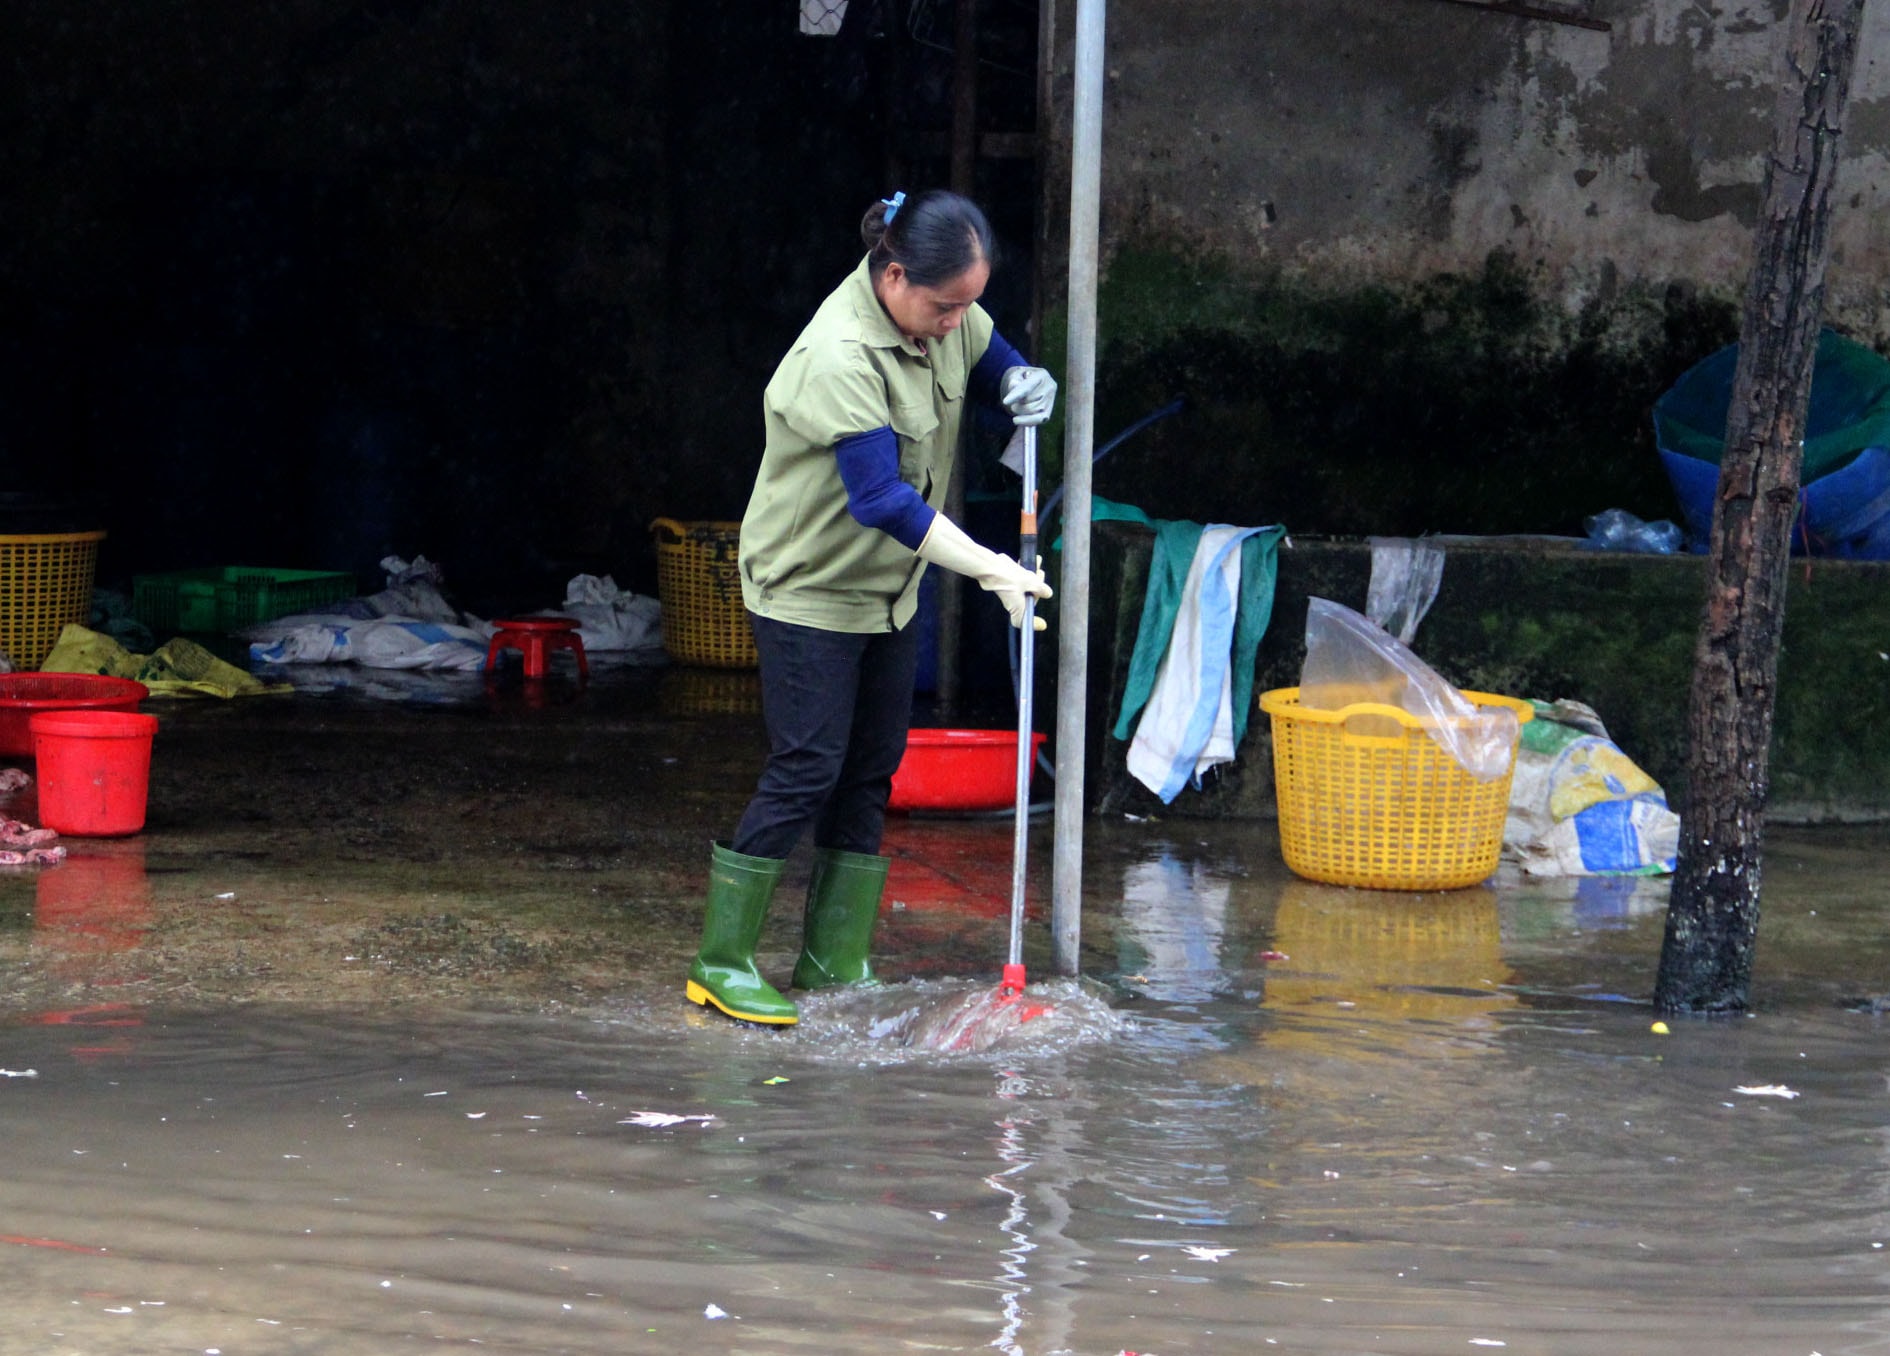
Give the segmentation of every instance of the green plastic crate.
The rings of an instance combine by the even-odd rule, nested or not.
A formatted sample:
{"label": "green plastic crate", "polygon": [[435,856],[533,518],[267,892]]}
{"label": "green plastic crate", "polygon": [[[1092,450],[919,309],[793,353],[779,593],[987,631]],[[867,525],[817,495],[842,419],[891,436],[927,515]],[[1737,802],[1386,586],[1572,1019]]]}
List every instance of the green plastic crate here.
{"label": "green plastic crate", "polygon": [[248,567],[215,567],[133,577],[132,614],[159,636],[178,633],[230,632],[293,613],[308,611],[355,596],[357,583],[352,573]]}

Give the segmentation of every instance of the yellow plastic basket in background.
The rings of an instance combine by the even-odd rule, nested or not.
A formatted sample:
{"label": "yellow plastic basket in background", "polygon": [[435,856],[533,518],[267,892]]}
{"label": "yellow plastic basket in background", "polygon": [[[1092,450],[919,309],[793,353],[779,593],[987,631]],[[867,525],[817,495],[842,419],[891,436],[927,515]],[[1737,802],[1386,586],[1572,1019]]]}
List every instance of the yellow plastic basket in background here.
{"label": "yellow plastic basket in background", "polygon": [[722,668],[756,668],[758,659],[742,596],[738,565],[740,522],[682,521],[659,517],[652,524],[657,556],[658,586],[665,650],[677,663]]}
{"label": "yellow plastic basket in background", "polygon": [[72,533],[0,535],[0,650],[19,671],[37,670],[66,624],[84,624],[90,617],[99,543],[107,536],[104,530]]}
{"label": "yellow plastic basket in background", "polygon": [[[1258,704],[1271,718],[1281,851],[1290,870],[1308,879],[1337,885],[1413,891],[1461,888],[1484,881],[1495,871],[1500,851],[1515,755],[1502,776],[1481,782],[1463,769],[1429,734],[1427,720],[1386,704],[1358,703],[1333,712],[1299,707],[1297,687],[1264,692]],[[1466,691],[1462,695],[1479,707],[1508,707],[1523,724],[1534,718],[1532,706],[1516,698]]]}

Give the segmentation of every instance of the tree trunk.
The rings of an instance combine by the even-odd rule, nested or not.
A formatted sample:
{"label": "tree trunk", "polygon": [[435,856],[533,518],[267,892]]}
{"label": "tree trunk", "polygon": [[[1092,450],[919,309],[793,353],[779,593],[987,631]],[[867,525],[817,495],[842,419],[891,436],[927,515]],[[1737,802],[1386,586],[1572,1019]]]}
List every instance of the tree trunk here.
{"label": "tree trunk", "polygon": [[1805,421],[1821,312],[1839,141],[1865,0],[1791,0],[1787,55],[1741,327],[1741,339],[1709,547],[1707,589],[1690,699],[1688,783],[1677,864],[1655,991],[1655,1008],[1664,1013],[1735,1013],[1746,1008],[1759,913],[1764,810],[1790,534],[1796,516]]}

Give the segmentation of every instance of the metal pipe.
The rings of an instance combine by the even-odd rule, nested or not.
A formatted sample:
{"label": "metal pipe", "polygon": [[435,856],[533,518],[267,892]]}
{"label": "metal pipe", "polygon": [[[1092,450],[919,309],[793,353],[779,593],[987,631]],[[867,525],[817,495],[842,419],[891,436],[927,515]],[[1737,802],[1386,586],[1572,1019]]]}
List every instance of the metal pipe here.
{"label": "metal pipe", "polygon": [[1030,347],[1025,351],[1039,363],[1047,361],[1044,342],[1044,305],[1053,285],[1055,262],[1050,244],[1061,204],[1056,201],[1050,181],[1053,161],[1050,151],[1056,120],[1054,109],[1055,69],[1056,0],[1039,0],[1034,130],[1032,135],[1036,194],[1033,217],[1031,310],[1027,330]]}
{"label": "metal pipe", "polygon": [[954,64],[953,68],[950,182],[953,191],[975,198],[976,187],[978,64],[977,0],[956,0],[954,8]]}
{"label": "metal pipe", "polygon": [[1053,850],[1052,933],[1054,962],[1059,974],[1078,974],[1081,920],[1087,708],[1090,545],[1097,319],[1105,0],[1076,0],[1066,378],[1069,389],[1065,409],[1063,560],[1060,581],[1055,816]]}

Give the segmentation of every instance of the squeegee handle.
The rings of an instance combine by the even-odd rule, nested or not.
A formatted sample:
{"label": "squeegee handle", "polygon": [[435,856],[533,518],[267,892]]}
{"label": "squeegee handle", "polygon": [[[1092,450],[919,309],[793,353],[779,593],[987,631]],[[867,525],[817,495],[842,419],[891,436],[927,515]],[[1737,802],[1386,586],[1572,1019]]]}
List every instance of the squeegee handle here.
{"label": "squeegee handle", "polygon": [[[1019,632],[1018,723],[1011,912],[1008,959],[1001,988],[1006,992],[1021,993],[1024,987],[1023,942],[1030,779],[1034,753],[1033,727],[1035,595],[1025,595],[1025,610]],[[1025,425],[1022,452],[1023,485],[1021,502],[1019,563],[1028,571],[1037,569],[1037,427]]]}

